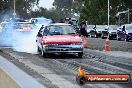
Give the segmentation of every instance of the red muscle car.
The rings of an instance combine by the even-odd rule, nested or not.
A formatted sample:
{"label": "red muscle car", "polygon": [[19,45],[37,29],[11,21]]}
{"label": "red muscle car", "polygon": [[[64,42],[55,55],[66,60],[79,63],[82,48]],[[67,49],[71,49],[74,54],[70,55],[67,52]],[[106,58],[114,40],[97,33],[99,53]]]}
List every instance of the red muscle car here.
{"label": "red muscle car", "polygon": [[79,36],[75,31],[75,30],[70,24],[60,23],[55,23],[53,24],[49,24],[49,25],[44,27],[40,29],[38,33],[36,38],[36,42],[38,47],[38,51],[41,52],[42,56],[46,57],[48,53],[77,53],[78,55],[78,57],[82,57],[83,55],[83,46],[81,37],[79,37]]}

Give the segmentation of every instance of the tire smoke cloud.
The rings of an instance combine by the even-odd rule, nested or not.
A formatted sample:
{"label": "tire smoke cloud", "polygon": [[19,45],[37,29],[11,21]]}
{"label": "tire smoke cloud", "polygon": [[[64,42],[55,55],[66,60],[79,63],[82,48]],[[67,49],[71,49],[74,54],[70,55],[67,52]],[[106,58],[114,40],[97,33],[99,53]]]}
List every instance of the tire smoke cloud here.
{"label": "tire smoke cloud", "polygon": [[[15,27],[13,26],[15,26],[17,22],[15,21],[17,20],[12,17],[14,16],[9,16],[9,12],[7,16],[7,14],[2,15],[3,19],[1,19],[0,30],[0,47],[5,48],[11,48],[15,51],[20,52],[24,52],[28,53],[37,54],[36,38],[36,36],[40,28],[40,27],[36,26],[32,29],[30,30],[32,31],[24,32],[20,31],[16,31]],[[36,23],[35,21],[35,24],[40,24],[39,26],[42,24],[45,25],[50,24],[52,21],[49,19],[44,18],[46,19],[42,21],[42,20],[39,21],[38,19]],[[15,16],[18,17],[20,16]],[[40,17],[43,18],[45,17]],[[39,16],[38,18],[40,18]]]}

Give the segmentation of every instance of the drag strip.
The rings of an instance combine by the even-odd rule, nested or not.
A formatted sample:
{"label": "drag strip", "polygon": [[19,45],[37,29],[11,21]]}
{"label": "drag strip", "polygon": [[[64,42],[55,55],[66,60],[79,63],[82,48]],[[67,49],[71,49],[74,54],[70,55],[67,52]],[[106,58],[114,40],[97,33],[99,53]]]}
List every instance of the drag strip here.
{"label": "drag strip", "polygon": [[[132,70],[131,69],[131,64],[129,64],[121,62],[123,64],[117,65],[116,63],[121,59],[116,57],[105,55],[104,55],[101,53],[96,52],[91,50],[85,50],[85,54],[83,58],[78,58],[77,56],[73,55],[54,55],[50,56],[47,58],[43,58],[41,55],[37,54],[33,54],[25,53],[15,52],[10,49],[3,49],[2,48],[1,53],[5,53],[6,58],[8,54],[10,58],[11,57],[13,58],[9,61],[12,61],[14,64],[19,65],[15,62],[17,61],[22,64],[24,64],[25,67],[30,69],[30,70],[27,69],[26,72],[33,76],[33,77],[36,76],[31,74],[35,72],[35,73],[41,77],[35,78],[43,84],[45,85],[47,83],[47,85],[50,85],[49,88],[52,88],[54,84],[57,87],[61,88],[63,85],[63,88],[102,88],[131,88],[132,84],[132,83],[130,84],[89,84],[82,86],[77,85],[76,81],[75,77],[76,79],[77,70],[80,65],[89,73],[92,74],[98,74],[102,73],[103,74],[110,73],[114,74],[115,73],[122,73],[126,74],[127,73],[131,74]],[[123,68],[124,65],[127,65],[128,67]],[[126,58],[127,60],[131,60],[131,58]],[[24,67],[18,66],[22,69]],[[49,82],[46,82],[46,81],[47,80]],[[112,58],[113,58],[114,58],[113,61]],[[114,59],[115,59],[116,59],[115,62]],[[46,79],[45,82],[44,79],[45,79]],[[30,71],[31,70],[31,72],[28,71]]]}

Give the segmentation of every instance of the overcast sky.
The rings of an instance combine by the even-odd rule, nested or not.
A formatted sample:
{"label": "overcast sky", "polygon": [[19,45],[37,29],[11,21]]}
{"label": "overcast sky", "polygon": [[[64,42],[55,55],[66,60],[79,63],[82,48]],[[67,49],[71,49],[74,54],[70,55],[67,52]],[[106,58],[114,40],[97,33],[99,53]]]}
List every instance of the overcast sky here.
{"label": "overcast sky", "polygon": [[52,5],[54,1],[55,0],[40,0],[39,2],[39,6],[41,6],[48,9],[54,6]]}

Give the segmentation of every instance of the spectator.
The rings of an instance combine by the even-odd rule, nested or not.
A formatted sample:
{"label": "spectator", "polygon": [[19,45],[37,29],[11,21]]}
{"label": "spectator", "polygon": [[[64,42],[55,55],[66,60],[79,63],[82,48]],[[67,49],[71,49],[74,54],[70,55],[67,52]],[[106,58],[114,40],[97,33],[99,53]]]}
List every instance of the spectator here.
{"label": "spectator", "polygon": [[96,29],[96,24],[93,28],[95,32],[97,28]]}
{"label": "spectator", "polygon": [[49,34],[49,30],[47,26],[45,26],[44,33],[44,35],[48,35]]}
{"label": "spectator", "polygon": [[70,17],[69,19],[69,24],[73,25],[73,23]]}
{"label": "spectator", "polygon": [[42,32],[44,31],[42,31],[44,27],[44,26],[43,24],[38,33],[38,35],[42,35]]}
{"label": "spectator", "polygon": [[81,35],[88,37],[87,31],[86,30],[87,26],[86,21],[82,19],[82,21],[80,25],[80,29]]}
{"label": "spectator", "polygon": [[44,26],[43,24],[42,27],[40,29],[41,31],[44,27]]}

